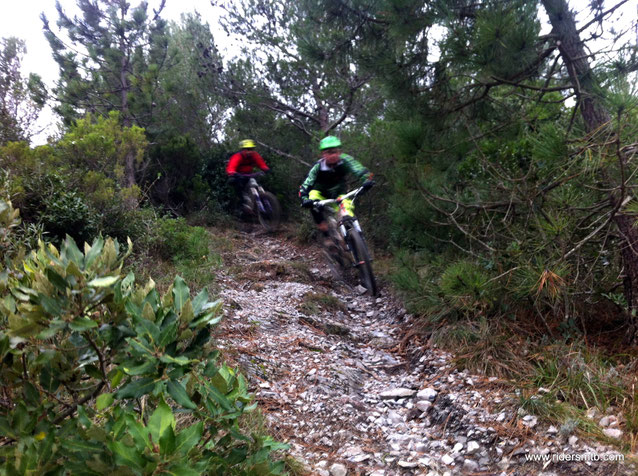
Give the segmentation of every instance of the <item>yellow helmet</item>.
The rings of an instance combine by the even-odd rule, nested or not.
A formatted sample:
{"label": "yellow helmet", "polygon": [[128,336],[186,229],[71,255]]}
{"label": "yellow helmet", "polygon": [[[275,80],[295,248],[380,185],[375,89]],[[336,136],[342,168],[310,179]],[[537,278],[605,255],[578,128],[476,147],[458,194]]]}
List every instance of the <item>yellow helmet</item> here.
{"label": "yellow helmet", "polygon": [[244,140],[240,141],[240,148],[245,149],[251,148],[255,148],[256,146],[254,141],[249,139]]}

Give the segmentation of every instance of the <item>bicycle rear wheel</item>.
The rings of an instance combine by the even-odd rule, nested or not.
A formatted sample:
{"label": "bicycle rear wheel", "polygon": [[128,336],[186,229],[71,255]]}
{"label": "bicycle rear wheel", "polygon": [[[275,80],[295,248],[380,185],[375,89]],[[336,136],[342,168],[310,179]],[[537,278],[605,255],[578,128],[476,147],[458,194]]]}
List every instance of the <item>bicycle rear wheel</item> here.
{"label": "bicycle rear wheel", "polygon": [[259,222],[264,229],[269,232],[274,231],[277,229],[280,223],[281,215],[281,210],[280,205],[276,197],[271,192],[264,192],[259,195],[261,203],[261,208],[258,204],[257,213]]}
{"label": "bicycle rear wheel", "polygon": [[348,232],[348,238],[350,246],[356,261],[355,264],[359,274],[359,279],[362,285],[367,289],[369,294],[373,296],[377,296],[377,290],[376,281],[372,270],[371,261],[368,249],[359,231],[352,227]]}

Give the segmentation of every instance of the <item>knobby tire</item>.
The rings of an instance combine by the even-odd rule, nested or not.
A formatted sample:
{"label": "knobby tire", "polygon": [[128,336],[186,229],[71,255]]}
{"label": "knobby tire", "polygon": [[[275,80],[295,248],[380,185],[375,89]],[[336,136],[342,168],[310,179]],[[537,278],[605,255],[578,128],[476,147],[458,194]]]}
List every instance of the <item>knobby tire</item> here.
{"label": "knobby tire", "polygon": [[370,295],[375,296],[377,295],[377,289],[375,280],[372,269],[370,256],[366,245],[361,234],[354,228],[349,230],[348,235],[349,242],[356,261],[355,265],[358,269],[360,282],[368,291]]}
{"label": "knobby tire", "polygon": [[262,192],[259,197],[265,210],[262,210],[257,209],[257,214],[259,222],[264,229],[268,232],[274,231],[279,227],[281,216],[281,210],[280,205],[276,197],[271,192]]}

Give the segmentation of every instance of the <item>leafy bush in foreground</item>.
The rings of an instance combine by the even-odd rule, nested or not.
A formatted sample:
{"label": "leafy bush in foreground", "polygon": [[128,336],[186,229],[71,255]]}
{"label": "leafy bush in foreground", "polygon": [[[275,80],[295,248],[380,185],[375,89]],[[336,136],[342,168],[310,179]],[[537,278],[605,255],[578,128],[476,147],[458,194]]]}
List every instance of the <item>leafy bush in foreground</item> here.
{"label": "leafy bush in foreground", "polygon": [[[8,254],[6,245],[0,248],[0,257],[5,264],[0,275],[0,378],[3,384],[0,394],[0,469],[3,474],[183,474],[280,474],[283,463],[272,463],[270,453],[285,446],[266,438],[242,434],[237,421],[243,413],[254,409],[244,378],[228,366],[217,362],[218,353],[209,343],[211,327],[220,320],[221,302],[210,302],[205,289],[192,300],[188,288],[179,276],[164,295],[160,295],[152,282],[138,287],[132,273],[122,277],[123,260],[131,250],[123,251],[117,241],[97,239],[81,251],[70,237],[58,249],[45,243],[25,257],[23,253]],[[9,203],[0,201],[0,238],[3,242],[18,216]]]}

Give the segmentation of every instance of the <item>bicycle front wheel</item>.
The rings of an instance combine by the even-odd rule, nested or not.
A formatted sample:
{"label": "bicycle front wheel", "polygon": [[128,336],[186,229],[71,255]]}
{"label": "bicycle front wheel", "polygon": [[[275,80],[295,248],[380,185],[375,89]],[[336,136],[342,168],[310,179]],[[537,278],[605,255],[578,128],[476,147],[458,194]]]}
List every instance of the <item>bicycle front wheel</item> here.
{"label": "bicycle front wheel", "polygon": [[377,290],[376,281],[372,270],[371,261],[368,249],[360,233],[355,229],[353,228],[348,231],[348,238],[351,249],[355,259],[355,265],[358,271],[361,284],[365,287],[370,295],[375,296],[377,295]]}
{"label": "bicycle front wheel", "polygon": [[280,205],[276,197],[271,192],[262,192],[259,196],[261,203],[257,208],[257,213],[259,222],[264,229],[269,232],[274,231],[277,229],[280,223],[281,215],[281,210]]}

